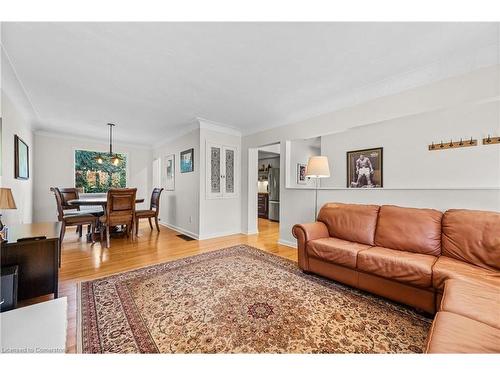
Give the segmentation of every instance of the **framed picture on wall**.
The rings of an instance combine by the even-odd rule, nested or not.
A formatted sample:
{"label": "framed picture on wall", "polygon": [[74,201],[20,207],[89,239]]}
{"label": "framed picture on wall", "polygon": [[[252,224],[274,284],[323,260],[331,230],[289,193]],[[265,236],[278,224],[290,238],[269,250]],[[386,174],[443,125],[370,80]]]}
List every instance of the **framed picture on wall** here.
{"label": "framed picture on wall", "polygon": [[307,184],[306,171],[307,164],[301,163],[297,163],[297,184],[301,184],[303,185]]}
{"label": "framed picture on wall", "polygon": [[194,170],[194,150],[192,147],[191,149],[183,151],[180,154],[180,172],[183,173],[193,172]]}
{"label": "framed picture on wall", "polygon": [[379,188],[383,187],[383,149],[382,147],[376,148],[352,151],[347,152],[347,188]]}
{"label": "framed picture on wall", "polygon": [[14,147],[15,177],[17,179],[23,179],[25,180],[29,179],[29,147],[21,138],[14,134]]}
{"label": "framed picture on wall", "polygon": [[165,157],[166,174],[165,175],[165,189],[168,191],[174,191],[175,189],[175,154],[170,154]]}

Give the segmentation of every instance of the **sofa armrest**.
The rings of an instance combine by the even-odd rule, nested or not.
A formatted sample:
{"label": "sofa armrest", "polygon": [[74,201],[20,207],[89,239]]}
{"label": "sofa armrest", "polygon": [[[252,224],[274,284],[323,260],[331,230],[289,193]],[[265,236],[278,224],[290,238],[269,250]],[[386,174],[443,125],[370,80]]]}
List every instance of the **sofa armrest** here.
{"label": "sofa armrest", "polygon": [[309,271],[309,264],[308,257],[306,251],[306,246],[307,242],[315,239],[324,238],[330,237],[328,229],[324,223],[320,222],[313,222],[315,223],[296,224],[292,229],[292,233],[297,240],[298,254],[298,263],[300,268],[305,271]]}
{"label": "sofa armrest", "polygon": [[315,223],[296,224],[292,229],[292,233],[299,241],[303,240],[307,242],[311,240],[330,237],[328,230],[326,226],[323,222],[313,222]]}

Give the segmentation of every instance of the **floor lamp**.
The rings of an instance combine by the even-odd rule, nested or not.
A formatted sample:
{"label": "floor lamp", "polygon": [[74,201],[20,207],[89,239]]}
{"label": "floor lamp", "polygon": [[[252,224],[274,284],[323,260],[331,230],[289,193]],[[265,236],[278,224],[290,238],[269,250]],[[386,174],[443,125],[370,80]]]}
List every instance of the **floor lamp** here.
{"label": "floor lamp", "polygon": [[330,177],[330,173],[328,159],[326,156],[313,156],[309,158],[309,160],[306,169],[306,177],[312,178],[316,178],[315,191],[315,208],[314,221],[317,217],[317,203],[318,195],[319,179],[322,178]]}

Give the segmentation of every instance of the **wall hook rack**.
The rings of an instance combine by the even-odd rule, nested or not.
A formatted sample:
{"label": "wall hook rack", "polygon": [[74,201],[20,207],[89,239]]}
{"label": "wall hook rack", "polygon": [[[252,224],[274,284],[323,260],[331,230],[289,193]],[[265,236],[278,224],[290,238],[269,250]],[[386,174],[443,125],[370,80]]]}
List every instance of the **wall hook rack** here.
{"label": "wall hook rack", "polygon": [[[437,143],[433,142],[428,146],[428,150],[430,151],[450,149],[455,148],[470,147],[479,145],[478,144],[478,142],[475,138],[474,140],[471,136],[470,140],[465,140],[464,142],[463,138],[460,138],[460,141],[453,141],[452,138],[449,142],[445,142],[441,141]],[[493,143],[493,139],[497,139],[498,143],[500,143],[500,137],[496,137],[498,138],[490,138]],[[485,140],[483,140],[484,144]]]}
{"label": "wall hook rack", "polygon": [[489,134],[487,138],[483,138],[483,145],[500,144],[500,138],[499,136],[495,137],[491,137]]}

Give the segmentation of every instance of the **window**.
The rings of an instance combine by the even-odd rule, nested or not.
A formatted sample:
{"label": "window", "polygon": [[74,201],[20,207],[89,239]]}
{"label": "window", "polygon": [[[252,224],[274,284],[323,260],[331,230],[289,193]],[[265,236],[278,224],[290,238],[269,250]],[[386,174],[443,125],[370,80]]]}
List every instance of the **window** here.
{"label": "window", "polygon": [[[80,188],[83,193],[94,193],[107,192],[110,187],[118,187],[123,188],[127,186],[126,174],[127,164],[127,158],[125,154],[116,154],[122,159],[118,165],[113,165],[106,154],[93,151],[79,150],[75,150],[75,187]],[[102,156],[104,161],[100,165],[96,160],[99,154]]]}

